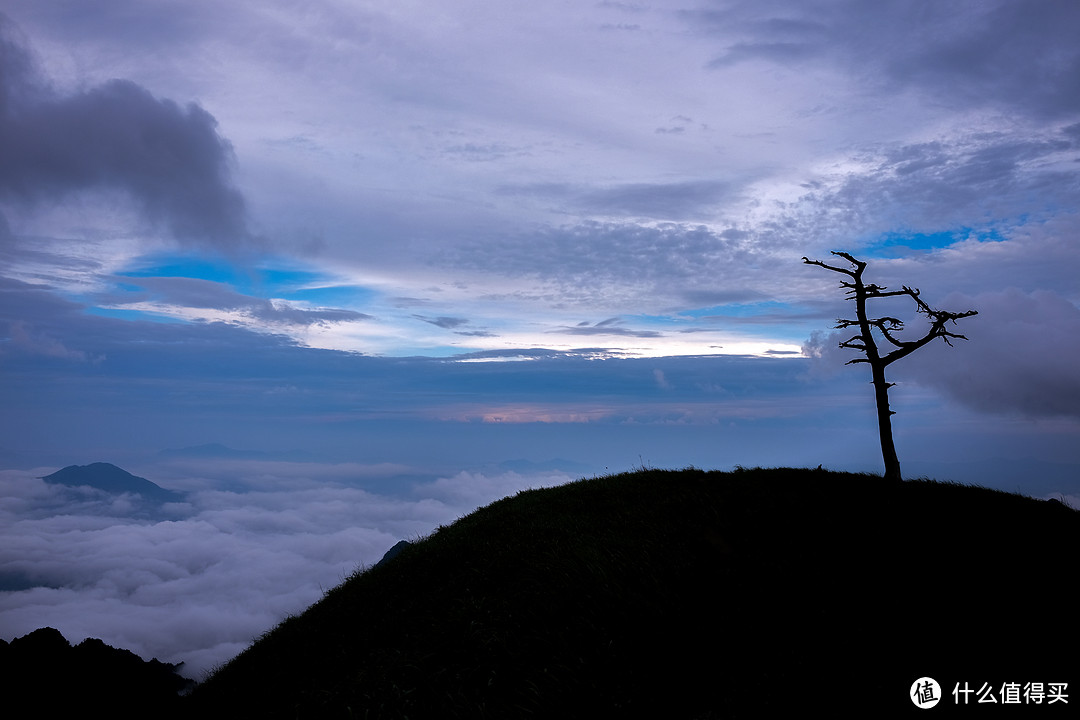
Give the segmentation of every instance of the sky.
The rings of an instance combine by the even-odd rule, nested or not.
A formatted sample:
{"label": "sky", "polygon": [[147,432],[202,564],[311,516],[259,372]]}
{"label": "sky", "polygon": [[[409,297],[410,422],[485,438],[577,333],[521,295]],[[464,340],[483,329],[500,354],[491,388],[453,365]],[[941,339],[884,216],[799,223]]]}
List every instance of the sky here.
{"label": "sky", "polygon": [[[968,339],[933,343],[889,368],[897,449],[905,473],[1080,501],[1080,68],[1080,5],[1067,1],[666,0],[662,2],[329,1],[0,0],[0,576],[19,579],[0,593],[0,637],[8,639],[49,623],[76,641],[88,635],[203,672],[403,538],[417,537],[509,492],[638,467],[806,466],[882,472],[869,376],[833,325],[853,312],[834,274],[802,258],[842,264],[834,249],[866,260],[869,283],[916,287],[935,309],[979,312],[950,328]],[[37,478],[69,464],[111,462],[189,497],[166,521],[134,517],[123,503],[93,495],[74,505]],[[906,320],[905,338],[917,338],[927,324],[902,297],[876,311]]]}

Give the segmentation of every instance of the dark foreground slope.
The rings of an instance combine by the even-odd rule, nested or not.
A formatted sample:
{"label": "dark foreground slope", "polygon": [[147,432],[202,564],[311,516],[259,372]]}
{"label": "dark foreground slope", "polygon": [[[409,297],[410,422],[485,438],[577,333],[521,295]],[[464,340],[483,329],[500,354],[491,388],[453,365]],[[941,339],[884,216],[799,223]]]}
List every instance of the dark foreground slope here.
{"label": "dark foreground slope", "polygon": [[74,646],[55,628],[40,628],[9,643],[0,640],[0,687],[3,691],[0,703],[0,716],[12,718],[50,718],[107,717],[113,720],[152,718],[174,718],[179,711],[181,692],[188,689],[193,683],[177,673],[179,666],[152,660],[146,661],[128,650],[114,648],[97,639],[86,639]]}
{"label": "dark foreground slope", "polygon": [[[648,471],[586,480],[557,488],[524,492],[464,517],[376,568],[356,575],[299,616],[289,619],[216,673],[187,700],[198,717],[360,718],[533,717],[756,717],[820,709],[825,715],[877,717],[918,710],[907,698],[911,684],[922,675],[936,678],[946,698],[932,713],[953,715],[956,682],[977,690],[987,683],[999,694],[1003,683],[1070,682],[1069,704],[995,708],[1031,717],[1060,716],[1080,704],[1077,673],[1076,554],[1080,514],[1062,505],[983,489],[922,481],[889,483],[877,477],[806,470],[751,470],[725,473]],[[970,708],[983,718],[996,709],[986,704]]]}

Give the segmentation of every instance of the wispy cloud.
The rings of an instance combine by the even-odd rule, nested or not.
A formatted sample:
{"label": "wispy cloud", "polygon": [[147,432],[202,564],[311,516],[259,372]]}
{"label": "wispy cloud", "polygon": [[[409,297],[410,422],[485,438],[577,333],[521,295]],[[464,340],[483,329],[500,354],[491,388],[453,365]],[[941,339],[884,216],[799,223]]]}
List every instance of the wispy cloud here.
{"label": "wispy cloud", "polygon": [[455,329],[468,323],[468,319],[462,318],[441,316],[439,317],[427,317],[419,315],[413,315],[414,318],[441,328],[448,329]]}
{"label": "wispy cloud", "polygon": [[124,277],[115,279],[129,288],[125,292],[100,295],[96,298],[99,305],[106,308],[129,308],[141,311],[190,319],[230,321],[256,328],[268,327],[276,329],[290,325],[302,327],[368,320],[372,319],[370,315],[351,310],[336,308],[313,308],[281,299],[268,299],[249,296],[237,292],[224,284],[196,278],[176,277]]}
{"label": "wispy cloud", "polygon": [[558,332],[573,335],[597,335],[622,336],[644,338],[654,338],[662,336],[660,332],[653,330],[637,330],[625,327],[621,318],[610,318],[596,323],[584,321],[574,326],[560,328]]}

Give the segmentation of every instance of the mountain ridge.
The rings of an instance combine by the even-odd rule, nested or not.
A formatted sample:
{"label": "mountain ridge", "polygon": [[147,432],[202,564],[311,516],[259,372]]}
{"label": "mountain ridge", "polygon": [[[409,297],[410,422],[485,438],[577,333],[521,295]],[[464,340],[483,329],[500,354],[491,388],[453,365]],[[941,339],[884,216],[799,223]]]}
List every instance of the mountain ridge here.
{"label": "mountain ridge", "polygon": [[[1080,514],[1061,504],[972,486],[814,470],[759,469],[728,472],[646,470],[594,478],[504,498],[412,543],[378,566],[356,574],[299,615],[286,619],[197,687],[190,699],[195,716],[325,718],[371,715],[389,717],[738,717],[800,712],[819,701],[835,716],[885,716],[921,712],[907,696],[915,679],[935,676],[946,694],[957,684],[1078,681],[1073,655],[1080,633],[1070,622],[1034,632],[1004,632],[1010,621],[1023,629],[1046,618],[1071,617],[1074,572],[1046,572],[1010,577],[984,567],[1024,569],[1035,558],[1047,558],[1049,571],[1080,534]],[[1060,712],[1061,705],[1039,708],[1047,716]]]}
{"label": "mountain ridge", "polygon": [[193,683],[177,673],[181,664],[163,663],[155,659],[147,661],[128,650],[113,647],[96,638],[87,638],[73,646],[56,628],[44,627],[8,642],[0,639],[0,676],[5,682],[4,706],[11,717],[74,717],[97,714],[113,718],[175,718],[182,699],[179,694],[190,689]]}

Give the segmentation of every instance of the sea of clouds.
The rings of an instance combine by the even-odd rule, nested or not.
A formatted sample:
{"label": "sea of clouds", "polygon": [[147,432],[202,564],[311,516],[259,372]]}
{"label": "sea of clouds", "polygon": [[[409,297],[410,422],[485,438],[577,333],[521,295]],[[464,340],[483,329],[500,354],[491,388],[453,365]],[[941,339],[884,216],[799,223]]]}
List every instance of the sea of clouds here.
{"label": "sea of clouds", "polygon": [[415,540],[481,506],[522,489],[557,485],[576,479],[560,471],[518,472],[495,470],[388,483],[402,469],[389,465],[329,464],[240,460],[184,460],[131,469],[163,486],[186,493],[185,502],[164,505],[149,516],[134,496],[112,496],[86,488],[72,490],[39,479],[58,468],[0,471],[0,637],[10,640],[47,625],[58,629],[74,644],[89,636],[163,662],[184,663],[181,673],[195,679],[232,657],[290,614],[297,614],[356,571],[373,564],[400,539]]}

